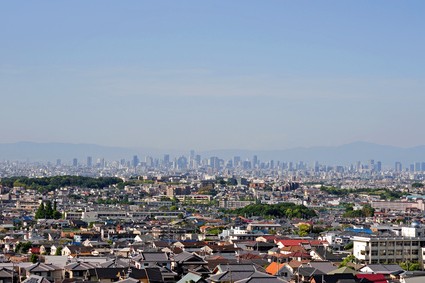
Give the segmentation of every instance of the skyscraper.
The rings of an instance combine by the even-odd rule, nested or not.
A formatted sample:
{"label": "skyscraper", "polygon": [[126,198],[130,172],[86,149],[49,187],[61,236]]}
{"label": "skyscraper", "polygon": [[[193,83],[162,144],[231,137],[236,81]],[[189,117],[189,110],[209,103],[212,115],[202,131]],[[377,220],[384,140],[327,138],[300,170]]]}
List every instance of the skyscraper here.
{"label": "skyscraper", "polygon": [[133,156],[132,165],[133,167],[137,167],[139,163],[139,159],[137,155],[135,155]]}
{"label": "skyscraper", "polygon": [[92,167],[93,163],[92,165],[92,158],[93,157],[89,156],[87,158],[87,167],[90,167],[88,168]]}
{"label": "skyscraper", "polygon": [[402,170],[402,166],[401,162],[397,161],[396,163],[395,161],[395,171],[397,172],[401,172]]}

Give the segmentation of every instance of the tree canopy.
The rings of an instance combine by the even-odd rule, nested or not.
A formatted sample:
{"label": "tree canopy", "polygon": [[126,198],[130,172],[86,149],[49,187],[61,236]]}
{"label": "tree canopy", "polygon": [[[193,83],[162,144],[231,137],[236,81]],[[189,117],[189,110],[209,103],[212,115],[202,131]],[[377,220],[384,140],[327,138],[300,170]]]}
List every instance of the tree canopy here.
{"label": "tree canopy", "polygon": [[48,192],[53,191],[62,187],[73,186],[88,188],[99,189],[113,185],[118,184],[123,182],[122,179],[115,177],[103,177],[97,178],[78,176],[55,176],[51,177],[36,178],[22,177],[10,177],[1,179],[0,184],[5,187],[22,187],[28,189],[33,189],[37,190],[41,192]]}
{"label": "tree canopy", "polygon": [[51,202],[52,201],[47,201],[45,206],[43,201],[36,212],[35,217],[37,219],[59,219],[63,216],[62,215],[59,211],[56,210],[56,202],[53,209]]}
{"label": "tree canopy", "polygon": [[298,205],[291,203],[281,203],[272,205],[266,204],[251,204],[243,208],[228,211],[229,214],[234,214],[242,216],[260,216],[265,217],[288,218],[296,218],[309,219],[313,217],[317,216],[314,210],[310,209],[303,205]]}

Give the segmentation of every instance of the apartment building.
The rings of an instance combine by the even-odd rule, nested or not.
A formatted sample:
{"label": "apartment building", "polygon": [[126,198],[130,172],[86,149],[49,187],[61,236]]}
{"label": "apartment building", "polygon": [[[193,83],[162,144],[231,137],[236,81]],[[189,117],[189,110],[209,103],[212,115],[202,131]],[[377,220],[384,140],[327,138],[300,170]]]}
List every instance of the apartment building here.
{"label": "apartment building", "polygon": [[425,231],[424,227],[420,227],[416,222],[412,227],[402,227],[401,231],[401,235],[389,236],[391,235],[366,237],[354,236],[353,239],[353,254],[359,263],[366,264],[387,264],[404,262],[408,261],[413,262],[417,262],[424,266],[425,250]]}

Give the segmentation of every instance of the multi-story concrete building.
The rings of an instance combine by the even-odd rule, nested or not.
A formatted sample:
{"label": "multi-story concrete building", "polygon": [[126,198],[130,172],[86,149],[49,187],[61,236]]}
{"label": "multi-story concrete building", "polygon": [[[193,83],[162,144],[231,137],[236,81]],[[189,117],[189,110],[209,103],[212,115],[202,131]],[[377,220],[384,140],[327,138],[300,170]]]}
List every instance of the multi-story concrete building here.
{"label": "multi-story concrete building", "polygon": [[361,237],[357,236],[353,237],[353,254],[359,263],[370,264],[397,263],[409,261],[412,262],[417,262],[424,266],[425,250],[425,229],[415,223],[412,227],[403,227],[400,236],[379,236]]}

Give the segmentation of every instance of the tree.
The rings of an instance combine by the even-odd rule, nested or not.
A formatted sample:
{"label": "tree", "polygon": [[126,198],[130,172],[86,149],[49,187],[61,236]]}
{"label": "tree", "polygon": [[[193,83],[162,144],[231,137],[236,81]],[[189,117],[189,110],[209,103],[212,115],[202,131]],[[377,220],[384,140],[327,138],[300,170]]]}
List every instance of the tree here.
{"label": "tree", "polygon": [[56,250],[55,255],[58,256],[62,255],[62,247],[58,247]]}
{"label": "tree", "polygon": [[39,256],[35,254],[31,254],[30,259],[31,262],[34,263],[38,262],[39,257],[37,257]]}
{"label": "tree", "polygon": [[308,235],[310,231],[310,227],[311,228],[309,224],[300,224],[298,227],[299,231],[298,229],[298,235],[302,237],[304,237]]}
{"label": "tree", "polygon": [[350,242],[344,246],[344,250],[349,250],[353,248],[353,242],[352,241]]}
{"label": "tree", "polygon": [[339,266],[339,267],[343,267],[347,266],[348,263],[355,263],[355,261],[356,259],[354,255],[350,255],[345,258],[343,260]]}
{"label": "tree", "polygon": [[38,219],[44,219],[45,217],[45,207],[43,202],[42,201],[38,209],[35,214],[35,218]]}
{"label": "tree", "polygon": [[417,262],[413,262],[407,261],[399,264],[402,269],[406,271],[411,271],[420,270],[421,268],[420,264]]}
{"label": "tree", "polygon": [[46,204],[45,209],[46,219],[51,219],[53,216],[53,209],[51,201],[47,201]]}

